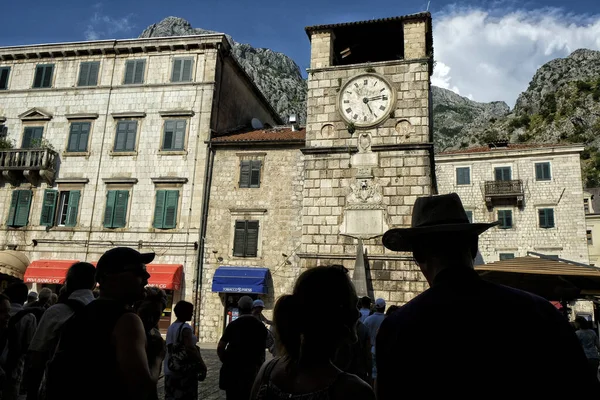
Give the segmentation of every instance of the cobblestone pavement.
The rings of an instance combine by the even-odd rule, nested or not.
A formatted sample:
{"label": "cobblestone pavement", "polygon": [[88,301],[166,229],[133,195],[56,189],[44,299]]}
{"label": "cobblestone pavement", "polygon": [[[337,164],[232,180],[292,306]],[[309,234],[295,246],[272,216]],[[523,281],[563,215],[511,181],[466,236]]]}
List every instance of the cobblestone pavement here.
{"label": "cobblestone pavement", "polygon": [[[221,365],[216,352],[216,346],[201,347],[201,353],[208,369],[207,377],[205,381],[199,383],[199,400],[218,400],[225,399],[225,392],[220,390],[218,386],[219,372]],[[158,383],[158,394],[159,400],[164,400],[164,378],[161,378]]]}

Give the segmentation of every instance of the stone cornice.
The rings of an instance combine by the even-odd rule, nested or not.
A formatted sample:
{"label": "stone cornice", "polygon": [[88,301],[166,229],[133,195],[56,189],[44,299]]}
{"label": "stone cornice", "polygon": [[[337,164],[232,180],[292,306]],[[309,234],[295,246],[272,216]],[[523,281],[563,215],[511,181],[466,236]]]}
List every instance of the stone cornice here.
{"label": "stone cornice", "polygon": [[181,116],[189,117],[194,116],[194,111],[192,110],[171,110],[167,111],[159,111],[159,115],[162,117],[183,117]]}
{"label": "stone cornice", "polygon": [[102,178],[103,182],[106,184],[130,184],[132,185],[138,183],[138,179],[137,178],[123,177],[114,177],[110,178]]}
{"label": "stone cornice", "polygon": [[98,113],[76,113],[72,114],[67,114],[65,115],[66,119],[70,120],[73,119],[73,120],[78,119],[96,119],[100,116],[99,115]]}
{"label": "stone cornice", "polygon": [[111,115],[114,119],[125,118],[142,118],[146,117],[146,113],[145,112],[141,112],[127,111],[128,112],[123,112],[111,113]]}
{"label": "stone cornice", "polygon": [[506,159],[538,157],[557,155],[579,154],[584,150],[584,146],[580,145],[575,145],[571,146],[543,147],[523,149],[503,150],[498,150],[476,153],[466,153],[446,154],[442,155],[438,154],[435,155],[435,161],[439,163],[447,163],[461,161],[486,160],[497,159]]}
{"label": "stone cornice", "polygon": [[59,178],[54,181],[58,184],[85,184],[89,183],[89,179],[87,178],[77,178],[73,177],[75,178]]}
{"label": "stone cornice", "polygon": [[182,177],[155,177],[150,180],[155,184],[163,184],[167,183],[172,184],[172,183],[179,184],[184,184],[188,182],[188,178]]}
{"label": "stone cornice", "polygon": [[300,149],[303,154],[319,154],[340,153],[357,153],[359,149],[355,146],[338,146],[336,147],[307,147]]}

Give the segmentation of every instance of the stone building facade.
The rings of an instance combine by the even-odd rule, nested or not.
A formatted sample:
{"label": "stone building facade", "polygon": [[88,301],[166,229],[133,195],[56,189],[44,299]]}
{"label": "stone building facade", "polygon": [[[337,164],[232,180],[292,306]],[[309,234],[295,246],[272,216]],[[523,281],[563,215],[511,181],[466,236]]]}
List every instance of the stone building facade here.
{"label": "stone building facade", "polygon": [[278,116],[230,54],[230,44],[223,34],[186,37],[99,41],[0,48],[0,121],[4,144],[12,141],[14,149],[0,149],[2,181],[0,188],[0,246],[25,253],[32,262],[40,260],[71,260],[96,261],[106,249],[119,245],[157,253],[155,264],[179,265],[183,267],[183,277],[174,297],[195,300],[198,259],[206,178],[207,144],[211,137],[249,123],[253,117],[272,125],[279,124]]}
{"label": "stone building facade", "polygon": [[590,265],[600,266],[600,188],[588,188],[584,190],[584,208],[586,223],[586,237],[588,248],[589,259]]}
{"label": "stone building facade", "polygon": [[436,173],[440,194],[454,192],[459,194],[468,213],[473,222],[489,222],[500,220],[502,225],[489,230],[480,236],[479,248],[481,257],[477,262],[486,263],[516,257],[525,257],[529,251],[581,263],[588,264],[588,256],[580,159],[580,153],[584,147],[577,145],[548,145],[496,143],[489,146],[447,152],[436,155]]}

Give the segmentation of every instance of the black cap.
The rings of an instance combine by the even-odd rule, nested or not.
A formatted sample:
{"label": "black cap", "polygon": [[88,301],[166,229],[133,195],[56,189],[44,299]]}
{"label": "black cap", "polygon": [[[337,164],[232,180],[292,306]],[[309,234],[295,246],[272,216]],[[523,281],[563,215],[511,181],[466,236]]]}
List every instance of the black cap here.
{"label": "black cap", "polygon": [[145,265],[153,261],[155,257],[155,253],[140,253],[133,249],[125,247],[118,247],[107,251],[100,258],[97,264],[96,271],[96,275],[99,276],[114,274],[130,271],[145,273],[146,277],[150,276],[145,269]]}

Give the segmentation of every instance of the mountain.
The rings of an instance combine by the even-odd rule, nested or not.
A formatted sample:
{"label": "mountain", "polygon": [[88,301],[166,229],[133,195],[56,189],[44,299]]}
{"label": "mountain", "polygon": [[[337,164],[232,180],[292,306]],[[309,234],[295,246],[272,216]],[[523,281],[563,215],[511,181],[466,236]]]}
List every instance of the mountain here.
{"label": "mountain", "polygon": [[[269,49],[261,48],[255,48],[248,44],[237,43],[231,36],[226,35],[232,46],[232,54],[238,62],[278,113],[283,121],[287,121],[290,114],[296,114],[299,123],[304,124],[306,120],[306,105],[307,85],[301,74],[299,67],[292,59],[282,53],[275,52]],[[209,34],[218,32],[197,28],[193,28],[189,22],[184,19],[176,17],[167,17],[158,23],[151,25],[142,32],[139,38]]]}

